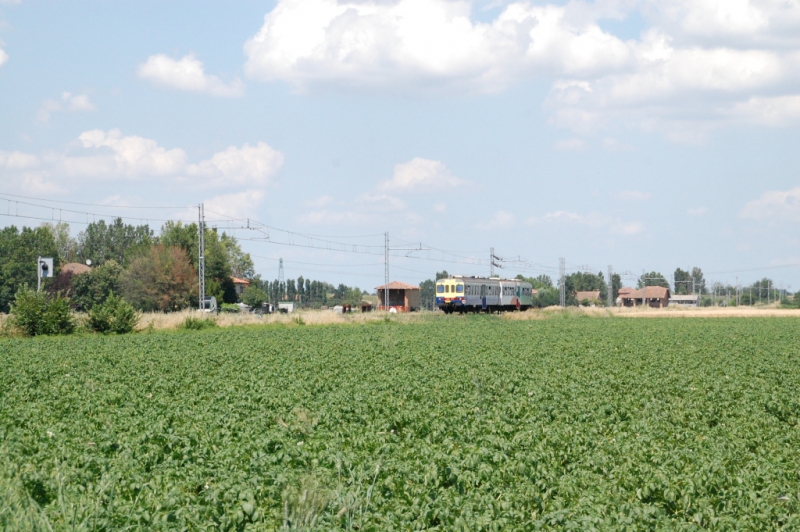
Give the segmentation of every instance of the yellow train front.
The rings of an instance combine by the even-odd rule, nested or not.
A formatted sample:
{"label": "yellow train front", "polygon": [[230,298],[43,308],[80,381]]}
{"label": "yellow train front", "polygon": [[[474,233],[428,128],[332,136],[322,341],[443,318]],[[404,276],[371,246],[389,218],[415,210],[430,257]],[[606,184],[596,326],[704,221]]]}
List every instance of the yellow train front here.
{"label": "yellow train front", "polygon": [[533,289],[530,283],[516,279],[507,279],[476,277],[453,276],[448,278],[441,279],[436,282],[436,306],[447,314],[454,313],[526,310],[532,306]]}

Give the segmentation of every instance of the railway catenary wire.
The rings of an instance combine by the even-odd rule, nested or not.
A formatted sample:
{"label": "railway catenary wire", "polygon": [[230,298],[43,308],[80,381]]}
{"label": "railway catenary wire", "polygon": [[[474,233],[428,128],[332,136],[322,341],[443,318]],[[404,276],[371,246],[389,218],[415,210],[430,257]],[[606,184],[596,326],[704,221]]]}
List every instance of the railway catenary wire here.
{"label": "railway catenary wire", "polygon": [[[0,198],[7,203],[5,213],[0,206],[0,217],[18,218],[48,222],[64,222],[76,225],[88,225],[98,220],[111,220],[119,218],[125,221],[144,223],[164,223],[169,222],[196,223],[196,219],[166,218],[156,218],[72,209],[56,206],[60,204],[88,206],[109,209],[169,210],[194,209],[196,205],[182,206],[113,205],[50,199],[0,192]],[[281,245],[350,253],[362,253],[372,255],[383,255],[385,250],[383,244],[354,244],[332,240],[383,237],[383,233],[363,235],[321,235],[291,231],[268,225],[251,218],[237,218],[206,209],[210,213],[223,218],[207,221],[211,226],[226,230],[253,229],[258,227],[288,235],[291,239],[296,238],[323,243],[326,247],[260,238],[238,238],[243,240]],[[488,266],[487,259],[465,256],[476,252],[454,251],[426,245],[425,251],[441,253],[438,257],[391,253],[390,257],[473,266]],[[558,272],[558,267],[534,262],[521,256],[499,259],[505,265],[513,265],[513,271],[553,274]],[[798,263],[763,266],[758,267],[705,272],[708,275],[731,274],[775,270],[800,267]],[[19,205],[50,211],[50,216],[19,213]],[[602,271],[585,265],[568,265],[565,271]],[[249,228],[245,225],[224,227],[220,224],[233,222],[255,225]],[[396,237],[393,239],[405,244],[423,244]],[[80,216],[84,219],[64,217],[65,213]],[[11,209],[12,203],[15,208],[12,214]]]}

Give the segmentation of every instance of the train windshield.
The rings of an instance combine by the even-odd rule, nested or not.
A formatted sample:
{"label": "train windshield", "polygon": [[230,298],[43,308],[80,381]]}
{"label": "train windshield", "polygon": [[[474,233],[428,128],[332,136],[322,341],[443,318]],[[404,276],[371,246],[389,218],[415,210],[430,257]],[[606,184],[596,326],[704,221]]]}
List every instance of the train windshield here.
{"label": "train windshield", "polygon": [[444,285],[437,285],[437,293],[444,293]]}
{"label": "train windshield", "polygon": [[456,287],[456,292],[459,293],[463,293],[463,286],[462,284],[458,284]]}

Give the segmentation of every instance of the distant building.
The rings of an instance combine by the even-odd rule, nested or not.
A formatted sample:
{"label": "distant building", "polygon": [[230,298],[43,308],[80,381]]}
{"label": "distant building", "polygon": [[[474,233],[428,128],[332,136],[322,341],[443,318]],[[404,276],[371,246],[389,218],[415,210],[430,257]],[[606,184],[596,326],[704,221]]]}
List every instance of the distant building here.
{"label": "distant building", "polygon": [[699,306],[699,295],[695,294],[690,295],[670,295],[669,303],[674,305],[689,306]]}
{"label": "distant building", "polygon": [[670,289],[658,286],[649,286],[644,289],[644,294],[642,289],[637,290],[632,288],[621,288],[619,292],[618,304],[622,306],[629,307],[647,305],[653,308],[662,308],[668,306],[670,299]]}
{"label": "distant building", "polygon": [[61,268],[61,272],[69,272],[73,274],[73,275],[77,275],[90,272],[91,268],[84,264],[74,262],[65,264]]}
{"label": "distant building", "polygon": [[576,298],[579,304],[586,300],[591,304],[597,305],[601,303],[600,298],[600,290],[593,291],[576,291]]}
{"label": "distant building", "polygon": [[240,297],[245,289],[250,286],[250,281],[246,279],[236,278],[238,277],[232,277],[236,292],[237,296]]}
{"label": "distant building", "polygon": [[[396,281],[376,288],[379,301],[378,310],[389,310],[393,309],[398,312],[407,312],[418,311],[420,308],[420,287]],[[385,298],[386,290],[388,290],[389,298],[389,308],[385,306]]]}

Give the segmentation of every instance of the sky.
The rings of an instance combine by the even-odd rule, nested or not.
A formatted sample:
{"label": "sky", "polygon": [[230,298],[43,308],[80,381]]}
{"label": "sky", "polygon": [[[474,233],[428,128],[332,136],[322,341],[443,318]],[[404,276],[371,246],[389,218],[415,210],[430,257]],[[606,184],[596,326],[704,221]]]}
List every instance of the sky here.
{"label": "sky", "polygon": [[264,278],[275,279],[281,257],[286,278],[302,276],[371,289],[384,282],[384,233],[389,232],[390,278],[416,284],[444,268],[452,274],[488,275],[490,247],[496,251],[499,275],[557,275],[562,256],[569,270],[624,272],[624,285],[643,272],[658,271],[671,279],[675,268],[702,267],[708,281],[748,284],[765,276],[791,291],[800,290],[800,8],[798,0],[618,0],[534,2],[423,0],[290,0],[219,2],[202,1],[0,0],[0,226],[38,225],[44,220],[66,220],[76,236],[90,221],[118,216],[159,229],[164,219],[196,220],[202,202],[208,223],[236,235]]}

